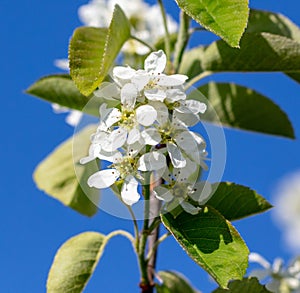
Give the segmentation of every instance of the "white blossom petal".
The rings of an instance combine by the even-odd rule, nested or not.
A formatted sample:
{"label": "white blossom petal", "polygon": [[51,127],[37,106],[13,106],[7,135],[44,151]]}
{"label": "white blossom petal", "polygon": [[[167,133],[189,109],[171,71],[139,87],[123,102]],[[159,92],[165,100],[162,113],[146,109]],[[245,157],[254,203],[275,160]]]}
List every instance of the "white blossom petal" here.
{"label": "white blossom petal", "polygon": [[139,141],[140,139],[140,132],[137,128],[133,128],[133,129],[129,131],[128,135],[127,142],[129,145],[133,144]]}
{"label": "white blossom petal", "polygon": [[166,101],[170,103],[173,103],[177,101],[184,100],[186,99],[186,94],[180,89],[176,89],[177,88],[173,89],[168,89],[166,92]]}
{"label": "white blossom petal", "polygon": [[266,269],[268,269],[272,266],[271,265],[265,258],[260,255],[261,254],[255,253],[254,252],[249,254],[249,262],[254,262],[259,264]]}
{"label": "white blossom petal", "polygon": [[207,110],[207,106],[206,104],[199,101],[193,100],[186,100],[185,102],[185,106],[190,109],[192,113],[196,114],[200,113],[202,114]]}
{"label": "white blossom petal", "polygon": [[104,82],[100,85],[99,89],[96,90],[92,93],[97,97],[104,98],[108,100],[116,100],[118,96],[119,98],[120,93],[120,89],[117,87],[115,83]]}
{"label": "white blossom petal", "polygon": [[127,205],[131,205],[135,203],[140,199],[140,195],[138,192],[138,181],[131,175],[129,175],[126,177],[121,190],[121,195],[122,199]]}
{"label": "white blossom petal", "polygon": [[167,143],[167,148],[169,156],[171,160],[172,164],[174,167],[175,168],[181,168],[185,167],[186,163],[186,161],[181,152],[179,148],[173,143]]}
{"label": "white blossom petal", "polygon": [[106,188],[112,185],[117,180],[120,175],[120,173],[115,169],[108,169],[100,171],[99,171],[95,173],[89,177],[87,182],[90,187],[94,187],[99,189]]}
{"label": "white blossom petal", "polygon": [[131,110],[134,108],[136,100],[138,94],[137,89],[135,85],[131,83],[127,83],[129,84],[124,85],[122,89],[121,90],[121,102],[124,107]]}
{"label": "white blossom petal", "polygon": [[149,126],[153,124],[157,117],[157,113],[155,109],[152,106],[148,105],[143,105],[139,107],[138,107],[136,111],[136,116],[138,123],[144,126]]}
{"label": "white blossom petal", "polygon": [[162,73],[164,70],[166,66],[167,59],[165,53],[161,50],[159,50],[159,51],[151,53],[145,60],[144,65],[145,70],[149,72],[160,73]]}
{"label": "white blossom petal", "polygon": [[127,137],[127,130],[121,127],[119,127],[119,128],[112,131],[108,138],[108,143],[107,145],[103,145],[103,147],[105,150],[112,151],[116,150],[124,145],[126,141]]}
{"label": "white blossom petal", "polygon": [[194,215],[198,214],[201,209],[202,208],[196,207],[195,207],[191,204],[187,202],[183,201],[180,204],[185,211],[190,214]]}
{"label": "white blossom petal", "polygon": [[164,74],[159,76],[157,83],[159,86],[163,86],[167,87],[178,86],[182,85],[188,78],[187,76],[178,74],[170,75],[164,75]]}
{"label": "white blossom petal", "polygon": [[93,160],[98,157],[99,152],[100,154],[101,146],[98,144],[91,144],[89,148],[89,155],[86,157],[80,159],[80,164],[85,164]]}
{"label": "white blossom petal", "polygon": [[193,189],[191,193],[189,193],[189,195],[193,200],[197,201],[200,205],[204,205],[210,198],[213,195],[212,190],[211,184],[208,182],[197,182],[193,187]]}
{"label": "white blossom petal", "polygon": [[159,144],[161,140],[161,137],[158,131],[154,128],[149,128],[147,129],[146,129],[141,132],[141,136],[143,137],[144,141],[145,144],[150,145],[154,145],[152,146]]}
{"label": "white blossom petal", "polygon": [[150,171],[159,170],[163,168],[166,168],[166,159],[164,155],[156,151],[148,153],[147,153],[141,156],[139,160],[138,161],[138,170],[143,171]]}
{"label": "white blossom petal", "polygon": [[146,99],[153,101],[158,101],[163,102],[166,97],[166,91],[162,89],[156,88],[149,88],[151,89],[147,89],[144,91],[144,95],[148,98]]}
{"label": "white blossom petal", "polygon": [[187,113],[181,113],[177,111],[177,108],[175,108],[175,110],[176,114],[174,114],[178,120],[179,120],[186,126],[193,126],[199,122],[200,120],[199,116],[191,112]]}
{"label": "white blossom petal", "polygon": [[116,108],[112,108],[109,112],[107,112],[105,117],[102,117],[102,120],[103,122],[106,126],[108,128],[110,127],[117,122],[120,121],[122,113],[121,115],[121,111]]}
{"label": "white blossom petal", "polygon": [[130,82],[132,77],[136,74],[136,70],[135,70],[130,67],[116,66],[113,70],[113,77],[116,81],[120,83],[120,85],[124,85],[129,82]]}
{"label": "white blossom petal", "polygon": [[158,186],[154,188],[153,192],[156,198],[160,200],[162,200],[166,202],[170,202],[174,197],[171,190],[165,187],[162,186]]}
{"label": "white blossom petal", "polygon": [[149,105],[153,106],[157,113],[157,117],[156,119],[160,125],[163,125],[169,121],[169,114],[167,106],[163,103],[159,101],[150,101]]}
{"label": "white blossom petal", "polygon": [[67,124],[68,124],[74,127],[78,125],[83,115],[84,114],[80,111],[75,110],[71,110],[69,114],[67,115],[66,120]]}
{"label": "white blossom petal", "polygon": [[198,145],[194,137],[190,132],[191,131],[180,131],[174,138],[174,139],[177,145],[182,149],[189,154],[190,153],[198,149]]}
{"label": "white blossom petal", "polygon": [[136,85],[137,89],[140,91],[142,91],[146,85],[147,85],[151,78],[150,77],[148,73],[147,73],[143,70],[138,70],[135,75],[131,78],[131,82]]}

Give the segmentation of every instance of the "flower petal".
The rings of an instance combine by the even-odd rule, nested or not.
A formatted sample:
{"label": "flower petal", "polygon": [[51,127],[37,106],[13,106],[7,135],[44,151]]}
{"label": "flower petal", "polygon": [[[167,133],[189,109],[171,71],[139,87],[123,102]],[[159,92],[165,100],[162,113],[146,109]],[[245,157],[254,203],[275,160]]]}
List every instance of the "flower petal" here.
{"label": "flower petal", "polygon": [[138,181],[131,175],[129,175],[126,177],[121,190],[121,197],[125,204],[130,205],[134,204],[135,203],[140,199],[140,195],[138,192]]}
{"label": "flower petal", "polygon": [[141,132],[141,134],[144,140],[144,143],[148,145],[156,145],[161,141],[161,137],[158,131],[154,128],[148,128]]}
{"label": "flower petal", "polygon": [[144,65],[145,70],[149,72],[160,73],[162,73],[164,70],[166,66],[167,59],[165,53],[161,50],[159,50],[159,51],[151,53],[145,60]]}
{"label": "flower petal", "polygon": [[177,108],[175,108],[175,113],[177,113],[172,116],[174,116],[179,120],[186,126],[193,126],[199,122],[200,120],[199,116],[191,112],[187,113],[181,113],[177,111]]}
{"label": "flower petal", "polygon": [[138,123],[139,123],[144,126],[149,126],[153,124],[157,117],[157,113],[155,109],[152,106],[148,105],[145,105],[138,107],[136,111],[136,116]]}
{"label": "flower petal", "polygon": [[106,112],[106,116],[104,117],[102,117],[102,121],[106,126],[108,128],[110,127],[117,122],[120,121],[121,117],[121,112],[117,108],[113,108],[108,112]]}
{"label": "flower petal", "polygon": [[162,186],[158,186],[154,188],[153,192],[156,198],[160,200],[167,201],[165,202],[170,202],[174,197],[170,189],[167,188]]}
{"label": "flower petal", "polygon": [[181,152],[179,148],[173,143],[167,143],[167,150],[173,166],[175,167],[173,168],[181,168],[185,167],[186,163],[186,161]]}
{"label": "flower petal", "polygon": [[197,201],[200,205],[204,205],[210,198],[213,195],[212,190],[211,184],[208,182],[197,182],[193,187],[192,193],[189,193],[189,195],[193,200]]}
{"label": "flower petal", "polygon": [[124,107],[131,110],[134,108],[136,100],[138,93],[137,89],[135,85],[131,83],[127,83],[129,84],[124,85],[122,89],[121,90],[121,102]]}
{"label": "flower petal", "polygon": [[154,101],[158,101],[163,102],[167,95],[166,96],[166,91],[162,89],[155,88],[145,89],[144,93],[148,100]]}
{"label": "flower petal", "polygon": [[115,169],[108,169],[100,171],[99,171],[95,173],[89,177],[87,182],[90,187],[94,187],[99,189],[106,188],[112,185],[117,180],[120,175],[120,173]]}
{"label": "flower petal", "polygon": [[140,139],[140,132],[137,128],[133,128],[133,129],[129,131],[128,135],[127,142],[129,145],[133,144],[139,141]]}
{"label": "flower petal", "polygon": [[108,151],[112,151],[116,150],[124,145],[126,141],[127,137],[127,130],[121,127],[119,127],[119,128],[112,131],[108,138],[107,144],[103,145],[103,149],[107,150]]}
{"label": "flower petal", "polygon": [[186,99],[186,94],[180,89],[176,89],[177,88],[173,89],[168,89],[166,92],[166,101],[170,103],[173,103],[177,101],[184,100]]}
{"label": "flower petal", "polygon": [[91,144],[89,148],[89,155],[86,157],[80,159],[80,164],[85,164],[93,160],[98,157],[98,155],[101,149],[101,146],[98,144]]}
{"label": "flower petal", "polygon": [[166,159],[164,155],[156,151],[148,153],[147,153],[141,156],[139,160],[138,161],[138,170],[143,171],[151,171],[158,170],[164,168],[166,168]]}
{"label": "flower petal", "polygon": [[135,75],[131,78],[131,82],[136,85],[137,89],[140,91],[142,91],[146,85],[147,85],[150,79],[150,77],[148,73],[147,73],[143,70],[138,70]]}
{"label": "flower petal", "polygon": [[157,117],[156,119],[160,125],[164,125],[169,119],[169,114],[167,106],[163,103],[159,101],[150,101],[149,105],[153,106],[157,113]]}
{"label": "flower petal", "polygon": [[201,209],[201,208],[193,206],[193,205],[187,202],[183,201],[180,204],[185,211],[190,214],[194,215],[198,214]]}
{"label": "flower petal", "polygon": [[199,101],[193,100],[186,100],[185,102],[185,106],[190,109],[192,113],[196,114],[200,113],[202,114],[207,110],[207,106],[206,104]]}
{"label": "flower petal", "polygon": [[194,151],[198,149],[198,145],[193,135],[188,131],[180,131],[174,138],[174,139],[177,145],[187,153],[189,154],[189,153]]}
{"label": "flower petal", "polygon": [[183,84],[188,78],[187,76],[178,74],[173,74],[175,75],[160,75],[158,79],[157,84],[160,86],[170,87],[175,86],[179,86]]}
{"label": "flower petal", "polygon": [[103,82],[99,87],[99,89],[95,90],[93,94],[97,97],[104,98],[110,100],[115,100],[119,97],[120,91],[118,87],[117,87],[115,83]]}
{"label": "flower petal", "polygon": [[122,85],[126,84],[126,83],[130,82],[131,78],[136,74],[136,70],[135,70],[128,66],[127,67],[119,66],[115,66],[113,70],[113,78]]}

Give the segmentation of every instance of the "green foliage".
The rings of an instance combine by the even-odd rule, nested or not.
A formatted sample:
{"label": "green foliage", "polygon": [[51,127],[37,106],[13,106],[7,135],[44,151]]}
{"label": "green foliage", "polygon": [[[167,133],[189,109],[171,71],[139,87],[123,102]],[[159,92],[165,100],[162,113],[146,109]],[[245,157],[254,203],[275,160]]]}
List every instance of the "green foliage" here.
{"label": "green foliage", "polygon": [[73,138],[68,139],[67,141],[60,145],[45,159],[38,165],[34,173],[34,179],[39,189],[44,190],[47,194],[80,213],[84,215],[91,216],[97,212],[97,208],[93,202],[98,202],[99,195],[99,191],[95,189],[89,189],[89,199],[85,194],[84,189],[88,189],[87,180],[89,176],[98,170],[97,164],[94,161],[84,165],[79,164],[79,160],[83,157],[87,155],[90,142],[89,138],[95,129],[95,126],[89,126],[73,137],[76,142],[76,147],[72,153]]}
{"label": "green foliage", "polygon": [[94,232],[85,232],[71,238],[61,246],[56,255],[48,276],[47,285],[47,293],[65,293],[67,292],[78,293],[82,292],[94,270],[102,255],[106,240],[104,235]]}
{"label": "green foliage", "polygon": [[230,48],[224,41],[217,41],[206,47],[201,46],[191,50],[184,55],[180,72],[187,75],[191,78],[204,71],[217,72],[292,72],[300,72],[300,43],[285,37],[268,33],[245,33],[241,41],[241,49]]}
{"label": "green foliage", "polygon": [[250,293],[271,293],[270,291],[265,288],[265,286],[260,284],[256,278],[245,278],[242,280],[236,280],[229,283],[229,289],[230,290],[226,289],[219,288],[213,291],[213,293],[243,293],[241,292]]}
{"label": "green foliage", "polygon": [[204,0],[200,1],[198,0],[176,0],[180,8],[205,28],[213,32],[222,38],[232,47],[239,47],[239,41],[247,25],[249,10],[247,0],[224,0],[218,1]]}
{"label": "green foliage", "polygon": [[124,13],[118,5],[116,5],[109,28],[103,28],[83,27],[76,29],[70,42],[69,52],[70,66],[70,73],[76,85],[81,93],[88,96],[99,86],[104,79],[123,45],[130,38],[130,24]]}
{"label": "green foliage", "polygon": [[160,285],[156,284],[156,292],[159,293],[198,293],[198,291],[194,290],[187,280],[180,274],[176,272],[170,271],[162,271],[158,272],[158,274],[159,278],[164,282]]}
{"label": "green foliage", "polygon": [[300,28],[289,19],[283,15],[279,13],[274,13],[267,11],[263,11],[251,9],[250,13],[249,20],[246,32],[251,33],[256,33],[265,32],[286,37],[294,40],[300,42]]}
{"label": "green foliage", "polygon": [[210,102],[207,110],[201,117],[201,119],[212,122],[220,122],[226,126],[268,134],[278,135],[290,138],[295,138],[293,128],[287,116],[273,101],[251,89],[232,83],[217,83],[211,82],[199,88],[199,89]]}
{"label": "green foliage", "polygon": [[213,196],[208,200],[207,204],[220,212],[226,219],[231,221],[235,220],[266,211],[273,206],[261,196],[254,191],[247,187],[233,183],[225,182],[220,183],[216,183],[212,185],[213,191]]}
{"label": "green foliage", "polygon": [[228,281],[234,279],[242,279],[246,271],[248,264],[248,257],[249,251],[243,240],[230,222],[225,219],[221,214],[211,207],[205,206],[198,215],[193,215],[183,212],[175,218],[169,213],[161,215],[162,222],[168,230],[172,233],[175,238],[191,258],[210,274],[218,283],[222,288],[226,288]]}

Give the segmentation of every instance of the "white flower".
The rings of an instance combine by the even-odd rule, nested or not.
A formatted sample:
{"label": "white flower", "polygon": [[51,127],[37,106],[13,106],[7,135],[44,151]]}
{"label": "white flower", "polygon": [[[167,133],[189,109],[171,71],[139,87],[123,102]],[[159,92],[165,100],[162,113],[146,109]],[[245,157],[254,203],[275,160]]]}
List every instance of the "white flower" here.
{"label": "white flower", "polygon": [[300,252],[300,171],[291,174],[282,179],[279,183],[274,199],[274,205],[277,207],[274,209],[272,214],[277,224],[282,228],[285,241],[295,252]]}
{"label": "white flower", "polygon": [[168,75],[163,74],[167,61],[165,53],[161,50],[151,53],[145,60],[144,66],[145,70],[135,70],[129,67],[124,67],[118,66],[113,69],[113,75],[116,82],[122,85],[130,80],[147,99],[153,101],[164,101],[172,103],[176,101],[187,99],[182,86],[188,77],[180,74]]}
{"label": "white flower", "polygon": [[212,195],[212,189],[210,183],[206,182],[196,182],[198,175],[199,170],[195,163],[187,159],[187,165],[183,168],[174,168],[172,172],[168,170],[164,173],[163,178],[166,182],[162,185],[158,186],[154,188],[154,195],[160,200],[167,202],[166,209],[170,211],[180,204],[183,209],[187,212],[193,215],[197,214],[202,208],[198,206],[204,205]]}
{"label": "white flower", "polygon": [[69,108],[61,106],[57,104],[52,104],[52,108],[54,112],[54,113],[59,114],[64,113],[68,113],[66,120],[67,124],[68,124],[74,127],[78,125],[81,119],[83,114],[81,111],[75,110],[70,110]]}
{"label": "white flower", "polygon": [[[98,27],[106,27],[109,25],[113,12],[115,4],[119,4],[132,25],[132,34],[153,46],[164,34],[163,23],[160,10],[159,5],[150,5],[141,0],[91,0],[88,4],[81,6],[78,11],[79,17],[84,24],[84,25]],[[122,48],[123,52],[136,53],[143,56],[149,52],[149,48],[134,40],[129,40]],[[177,23],[167,14],[167,21],[169,32],[172,33],[176,32],[177,28]],[[154,15],[159,17],[153,17]]]}
{"label": "white flower", "polygon": [[207,154],[205,150],[206,144],[203,138],[197,134],[189,130],[181,121],[177,119],[177,115],[174,110],[174,112],[170,120],[169,113],[167,106],[164,103],[160,102],[152,102],[149,104],[153,106],[157,113],[157,117],[156,119],[158,123],[157,127],[157,131],[161,139],[160,143],[166,145],[166,149],[171,160],[172,164],[175,168],[180,168],[185,167],[186,163],[185,155],[204,168],[207,168],[203,160]]}
{"label": "white flower", "polygon": [[257,263],[261,265],[264,269],[259,269],[253,270],[250,274],[250,276],[254,276],[261,280],[266,279],[266,288],[272,292],[276,293],[291,292],[300,292],[300,260],[296,259],[286,268],[283,267],[283,260],[279,258],[275,259],[272,265],[265,259],[257,253],[250,253],[249,257],[249,261]]}
{"label": "white flower", "polygon": [[140,152],[140,146],[134,149],[135,146],[131,146],[129,151],[124,156],[118,151],[108,153],[104,152],[92,144],[93,148],[90,152],[88,157],[81,159],[82,164],[86,163],[92,160],[94,156],[106,161],[112,162],[111,168],[99,171],[90,176],[87,182],[90,187],[94,187],[99,189],[103,189],[109,187],[114,184],[117,180],[121,180],[122,184],[121,193],[121,198],[127,205],[131,205],[135,203],[139,200],[140,196],[138,192],[138,183],[137,179],[141,179],[143,178],[139,173],[139,171],[154,171],[164,169],[166,166],[166,161],[164,156],[157,152],[153,152],[147,153],[139,157],[135,156]]}

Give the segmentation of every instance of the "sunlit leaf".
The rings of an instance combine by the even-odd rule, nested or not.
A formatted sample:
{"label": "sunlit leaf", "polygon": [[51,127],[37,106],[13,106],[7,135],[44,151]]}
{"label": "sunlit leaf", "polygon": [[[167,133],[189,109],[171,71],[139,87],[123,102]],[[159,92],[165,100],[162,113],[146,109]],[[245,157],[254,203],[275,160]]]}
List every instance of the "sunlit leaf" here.
{"label": "sunlit leaf", "polygon": [[82,292],[94,270],[102,255],[105,242],[105,236],[99,233],[93,232],[85,232],[71,238],[60,247],[55,257],[48,276],[47,285],[47,293],[65,293],[67,292],[78,293]]}
{"label": "sunlit leaf", "polygon": [[213,207],[221,213],[226,219],[231,221],[235,220],[266,211],[272,207],[272,205],[260,195],[253,190],[247,187],[233,183],[227,182],[223,182],[219,183],[212,184],[213,190],[213,195],[206,204]]}
{"label": "sunlit leaf", "polygon": [[[249,88],[232,83],[217,83],[211,82],[200,87],[199,91],[208,99],[210,103],[207,110],[201,117],[202,120],[213,122],[221,122],[224,126],[228,126],[240,129],[281,136],[291,138],[295,138],[292,125],[286,113],[279,108],[273,101],[253,90]],[[193,98],[197,98],[196,94]]]}
{"label": "sunlit leaf", "polygon": [[[97,208],[94,203],[98,203],[99,191],[95,189],[90,189],[87,185],[87,178],[98,170],[97,163],[94,161],[84,165],[79,164],[79,160],[87,155],[90,143],[90,135],[94,132],[95,128],[94,126],[89,126],[75,136],[76,144],[76,148],[74,152],[72,152],[73,137],[69,139],[60,145],[38,165],[34,173],[34,179],[39,189],[43,190],[45,193],[84,215],[91,216],[97,212]],[[89,190],[89,198],[84,191],[84,190]]]}
{"label": "sunlit leaf", "polygon": [[87,96],[91,94],[101,83],[104,79],[126,40],[128,40],[130,36],[130,24],[124,13],[118,5],[116,5],[109,28],[81,27],[75,30],[75,31],[70,42],[69,52],[70,66],[70,73],[76,85],[81,93]]}
{"label": "sunlit leaf", "polygon": [[205,207],[197,215],[193,215],[183,212],[174,218],[172,214],[162,214],[161,218],[164,225],[173,235],[178,242],[192,259],[210,274],[218,283],[221,287],[226,288],[229,280],[236,279],[242,279],[246,271],[248,264],[248,257],[249,251],[243,240],[230,222],[226,220],[221,214],[211,207]]}
{"label": "sunlit leaf", "polygon": [[247,25],[249,11],[248,4],[248,0],[222,0],[218,1],[202,0],[203,1],[195,0],[176,0],[180,8],[205,28],[213,32],[222,38],[232,47],[239,47],[239,41]]}
{"label": "sunlit leaf", "polygon": [[291,73],[300,72],[300,43],[289,38],[278,35],[267,33],[245,33],[241,41],[241,49],[230,48],[223,40],[217,41],[206,47],[201,46],[185,53],[183,58],[182,65],[180,69],[180,73],[187,74],[191,78],[205,71],[216,72],[282,72]]}

